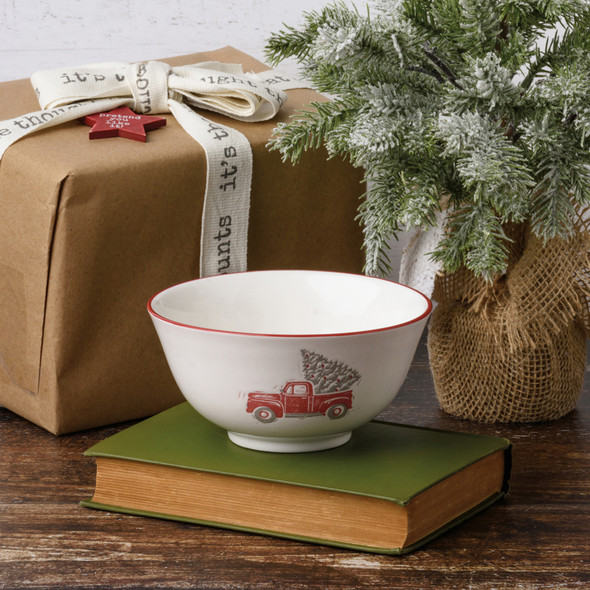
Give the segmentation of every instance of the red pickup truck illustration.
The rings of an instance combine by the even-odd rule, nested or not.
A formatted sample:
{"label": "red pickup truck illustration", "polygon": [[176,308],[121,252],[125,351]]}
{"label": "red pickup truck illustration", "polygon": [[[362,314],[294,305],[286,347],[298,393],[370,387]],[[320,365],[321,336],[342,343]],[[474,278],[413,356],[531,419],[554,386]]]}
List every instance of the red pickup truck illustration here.
{"label": "red pickup truck illustration", "polygon": [[317,415],[325,415],[332,419],[341,418],[346,415],[352,406],[353,390],[330,392],[326,393],[315,391],[313,383],[306,381],[289,381],[279,393],[252,392],[248,394],[247,412],[252,413],[257,420],[264,423],[274,422],[278,418],[290,416],[303,417]]}

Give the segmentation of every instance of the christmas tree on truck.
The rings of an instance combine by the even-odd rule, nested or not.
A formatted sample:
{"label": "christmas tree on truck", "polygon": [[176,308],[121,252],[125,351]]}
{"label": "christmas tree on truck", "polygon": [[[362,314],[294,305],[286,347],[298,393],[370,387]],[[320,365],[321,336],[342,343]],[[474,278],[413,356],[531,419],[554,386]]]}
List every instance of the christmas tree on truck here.
{"label": "christmas tree on truck", "polygon": [[334,392],[352,388],[353,384],[360,380],[360,374],[354,369],[342,362],[335,360],[331,360],[324,356],[318,353],[306,350],[301,350],[301,358],[302,369],[306,380],[312,383],[318,392]]}

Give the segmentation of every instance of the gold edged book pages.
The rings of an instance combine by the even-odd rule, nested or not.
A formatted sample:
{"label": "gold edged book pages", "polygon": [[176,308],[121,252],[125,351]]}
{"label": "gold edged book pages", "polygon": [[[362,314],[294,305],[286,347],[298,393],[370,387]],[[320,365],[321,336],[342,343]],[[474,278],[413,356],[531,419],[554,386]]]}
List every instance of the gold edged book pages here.
{"label": "gold edged book pages", "polygon": [[97,467],[96,488],[92,499],[82,501],[84,506],[111,511],[197,523],[379,553],[396,554],[409,552],[494,503],[507,493],[511,461],[511,443],[504,438],[452,432],[374,421],[355,431],[350,442],[339,448],[319,452],[272,455],[239,447],[230,442],[225,431],[205,420],[186,402],[118,433],[90,448],[85,455],[95,458]]}

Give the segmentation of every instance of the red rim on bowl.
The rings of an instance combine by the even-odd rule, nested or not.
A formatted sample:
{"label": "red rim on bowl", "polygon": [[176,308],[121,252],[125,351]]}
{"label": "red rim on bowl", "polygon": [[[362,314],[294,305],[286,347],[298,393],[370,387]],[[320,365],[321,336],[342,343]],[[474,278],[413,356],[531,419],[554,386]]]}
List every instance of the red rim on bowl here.
{"label": "red rim on bowl", "polygon": [[197,326],[176,321],[162,316],[153,309],[153,301],[161,294],[175,287],[203,280],[213,279],[220,276],[230,276],[244,273],[230,273],[186,281],[169,287],[158,292],[150,298],[147,304],[147,311],[153,316],[167,323],[190,329],[207,332],[248,336],[283,338],[320,338],[359,335],[381,332],[407,326],[419,322],[430,314],[432,310],[432,300],[416,289],[397,282],[377,277],[372,277],[364,275],[332,271],[280,270],[263,270],[261,271],[248,271],[248,274],[277,272],[330,274],[344,276],[359,277],[376,281],[381,281],[403,287],[420,295],[427,302],[427,308],[421,315],[408,321],[380,328],[347,332],[335,333],[299,334],[264,333],[227,330]]}

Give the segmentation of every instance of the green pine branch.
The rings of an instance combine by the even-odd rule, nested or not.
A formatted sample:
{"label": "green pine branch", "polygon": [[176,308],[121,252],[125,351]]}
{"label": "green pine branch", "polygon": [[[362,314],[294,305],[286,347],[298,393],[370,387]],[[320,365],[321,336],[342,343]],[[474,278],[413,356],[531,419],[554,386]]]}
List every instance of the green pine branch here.
{"label": "green pine branch", "polygon": [[[448,212],[444,236],[432,256],[451,272],[463,266],[489,280],[505,271],[509,242],[502,227],[507,223],[526,223],[543,239],[572,234],[576,208],[590,205],[590,154],[587,139],[590,128],[590,12],[585,0],[376,0],[375,11],[363,13],[339,3],[305,15],[301,27],[288,26],[270,38],[266,52],[273,63],[295,56],[305,75],[319,90],[332,95],[332,103],[320,103],[278,128],[269,146],[296,163],[304,151],[325,145],[330,155],[342,155],[364,170],[370,187],[359,209],[359,222],[363,225],[368,274],[381,274],[388,271],[387,244],[401,229],[436,225],[440,209]],[[556,36],[548,33],[558,22],[564,31]]]}

